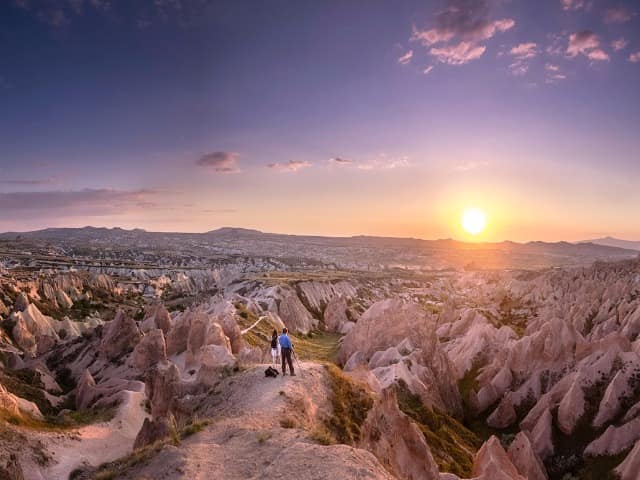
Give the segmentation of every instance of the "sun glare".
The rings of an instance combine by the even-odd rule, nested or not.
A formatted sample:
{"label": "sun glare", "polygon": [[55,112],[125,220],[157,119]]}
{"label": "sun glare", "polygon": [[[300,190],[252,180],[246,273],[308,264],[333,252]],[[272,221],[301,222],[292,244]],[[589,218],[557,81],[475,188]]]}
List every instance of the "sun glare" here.
{"label": "sun glare", "polygon": [[476,235],[480,233],[485,229],[487,221],[486,215],[481,209],[477,208],[470,208],[464,211],[461,222],[463,227],[466,232],[472,235]]}

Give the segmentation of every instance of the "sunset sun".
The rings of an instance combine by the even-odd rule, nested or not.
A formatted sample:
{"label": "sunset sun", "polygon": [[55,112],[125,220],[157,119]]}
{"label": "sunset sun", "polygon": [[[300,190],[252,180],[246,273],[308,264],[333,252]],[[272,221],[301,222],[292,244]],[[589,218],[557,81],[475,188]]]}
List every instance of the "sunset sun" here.
{"label": "sunset sun", "polygon": [[480,233],[485,229],[487,222],[487,218],[485,212],[478,208],[470,208],[464,211],[461,221],[463,228],[466,232],[472,235],[476,235]]}

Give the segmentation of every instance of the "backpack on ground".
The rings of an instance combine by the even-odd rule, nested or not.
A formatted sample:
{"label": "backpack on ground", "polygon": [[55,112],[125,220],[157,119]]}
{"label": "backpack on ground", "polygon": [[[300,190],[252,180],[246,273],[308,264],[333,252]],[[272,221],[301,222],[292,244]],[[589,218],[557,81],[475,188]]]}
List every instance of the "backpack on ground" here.
{"label": "backpack on ground", "polygon": [[270,366],[265,370],[265,377],[271,377],[275,378],[279,375],[279,371],[276,369]]}

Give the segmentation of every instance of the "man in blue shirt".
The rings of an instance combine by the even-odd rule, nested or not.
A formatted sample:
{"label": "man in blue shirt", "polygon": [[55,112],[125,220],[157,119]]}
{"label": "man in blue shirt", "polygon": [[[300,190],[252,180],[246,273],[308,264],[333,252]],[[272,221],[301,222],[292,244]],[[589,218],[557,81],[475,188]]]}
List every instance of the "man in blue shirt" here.
{"label": "man in blue shirt", "polygon": [[281,347],[282,369],[282,373],[284,377],[286,374],[286,364],[288,363],[291,376],[295,376],[292,358],[293,345],[289,337],[287,328],[283,328],[282,334],[279,337],[279,342]]}

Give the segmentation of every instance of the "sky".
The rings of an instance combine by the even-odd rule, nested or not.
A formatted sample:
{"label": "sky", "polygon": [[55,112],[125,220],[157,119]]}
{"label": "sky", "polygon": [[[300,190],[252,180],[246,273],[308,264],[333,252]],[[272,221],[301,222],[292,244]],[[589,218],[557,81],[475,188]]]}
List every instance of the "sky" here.
{"label": "sky", "polygon": [[[574,0],[324,1],[88,0],[4,0],[0,2],[0,231],[22,231],[50,227],[92,225],[166,231],[202,232],[229,225],[290,234],[371,235],[492,241],[577,240],[606,236],[640,240],[640,24],[640,4],[634,1]],[[459,226],[462,213],[471,206],[484,210],[489,223],[484,233],[472,238]]]}

